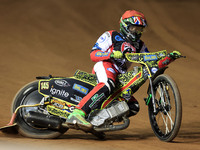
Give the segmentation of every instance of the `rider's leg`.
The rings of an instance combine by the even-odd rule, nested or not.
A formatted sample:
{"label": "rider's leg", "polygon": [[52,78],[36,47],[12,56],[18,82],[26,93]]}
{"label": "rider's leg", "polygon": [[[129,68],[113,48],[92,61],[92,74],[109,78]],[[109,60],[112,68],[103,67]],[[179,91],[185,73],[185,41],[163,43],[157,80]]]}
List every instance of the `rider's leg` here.
{"label": "rider's leg", "polygon": [[73,124],[75,122],[79,125],[87,128],[91,128],[92,126],[90,123],[85,120],[85,116],[89,114],[91,110],[95,108],[99,105],[105,100],[106,100],[113,90],[115,86],[115,79],[117,75],[117,72],[111,62],[102,61],[97,63],[96,63],[94,67],[94,70],[97,76],[98,81],[99,83],[84,97],[76,107],[76,108],[73,113],[69,116],[66,122],[69,124]]}

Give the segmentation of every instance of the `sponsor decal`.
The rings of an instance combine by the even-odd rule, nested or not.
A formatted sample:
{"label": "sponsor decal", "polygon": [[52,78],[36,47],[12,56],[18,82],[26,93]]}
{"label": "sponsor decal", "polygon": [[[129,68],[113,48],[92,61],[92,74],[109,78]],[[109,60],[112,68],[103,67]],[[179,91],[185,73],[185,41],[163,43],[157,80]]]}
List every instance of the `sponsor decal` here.
{"label": "sponsor decal", "polygon": [[53,99],[51,102],[51,103],[52,104],[47,106],[47,110],[51,113],[59,116],[67,117],[69,115],[67,114],[73,112],[74,108],[75,110],[75,105],[72,105],[60,100]]}
{"label": "sponsor decal", "polygon": [[138,59],[139,61],[139,56],[137,55],[133,55],[131,58],[131,60],[137,61]]}
{"label": "sponsor decal", "polygon": [[89,89],[81,85],[75,83],[73,86],[73,89],[77,91],[86,95],[88,93]]}
{"label": "sponsor decal", "polygon": [[159,56],[162,57],[167,56],[163,53],[159,53]]}
{"label": "sponsor decal", "polygon": [[82,97],[75,95],[73,96],[76,98],[70,97],[70,100],[74,101],[78,103],[82,100]]}
{"label": "sponsor decal", "polygon": [[67,118],[69,114],[69,113],[60,109],[58,109],[52,106],[48,106],[47,109],[47,111],[55,115],[60,116]]}
{"label": "sponsor decal", "polygon": [[156,73],[158,69],[156,68],[152,68],[151,71],[152,73]]}
{"label": "sponsor decal", "polygon": [[57,107],[55,108],[63,109],[65,105],[65,102],[64,102],[57,100],[53,99],[51,102],[53,106]]}
{"label": "sponsor decal", "polygon": [[153,60],[151,61],[156,60],[157,60],[157,56],[155,55],[145,55],[144,57],[144,61],[148,61]]}
{"label": "sponsor decal", "polygon": [[116,35],[115,38],[116,41],[125,41],[122,39],[123,38],[118,35]]}
{"label": "sponsor decal", "polygon": [[76,100],[80,100],[78,101],[82,100],[82,97],[75,95],[74,95]]}
{"label": "sponsor decal", "polygon": [[62,109],[69,112],[73,112],[75,108],[75,106],[66,106],[68,107],[65,107],[65,109]]}
{"label": "sponsor decal", "polygon": [[62,90],[51,87],[50,92],[52,95],[55,95],[67,98],[69,95],[69,93],[64,90]]}
{"label": "sponsor decal", "polygon": [[121,46],[121,50],[122,52],[126,50],[130,53],[133,53],[134,52],[135,54],[136,50],[130,43],[124,42],[123,43]]}
{"label": "sponsor decal", "polygon": [[94,104],[106,96],[105,95],[103,92],[102,94],[98,95],[100,94],[95,94],[91,99],[93,102],[88,106],[91,108],[93,108],[91,107],[95,105]]}
{"label": "sponsor decal", "polygon": [[100,57],[108,56],[109,52],[97,52],[95,55],[95,56]]}
{"label": "sponsor decal", "polygon": [[107,68],[107,70],[115,74],[116,73],[114,69],[112,68]]}
{"label": "sponsor decal", "polygon": [[45,90],[49,89],[49,82],[41,82],[40,84],[41,90]]}
{"label": "sponsor decal", "polygon": [[66,80],[58,79],[54,81],[56,85],[60,86],[61,87],[69,87],[70,85]]}
{"label": "sponsor decal", "polygon": [[104,35],[100,36],[97,42],[99,43],[103,43],[107,38],[106,34],[102,34]]}

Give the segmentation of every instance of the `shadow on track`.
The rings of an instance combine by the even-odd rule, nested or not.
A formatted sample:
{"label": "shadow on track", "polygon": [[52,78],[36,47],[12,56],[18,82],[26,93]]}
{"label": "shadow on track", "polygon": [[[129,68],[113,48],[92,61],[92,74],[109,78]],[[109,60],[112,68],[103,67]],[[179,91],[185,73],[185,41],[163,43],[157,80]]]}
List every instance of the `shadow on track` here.
{"label": "shadow on track", "polygon": [[[123,140],[144,140],[156,137],[151,129],[147,129],[145,130],[136,130],[138,131],[132,130],[127,131],[129,130],[114,132],[110,132],[104,134],[106,134],[106,138],[102,141],[106,141]],[[173,143],[200,143],[200,123],[193,123],[191,124],[183,124],[181,128],[181,130],[178,135],[172,142]],[[61,136],[59,139],[74,139],[91,140],[101,140],[94,136],[95,135],[85,133],[81,131],[75,131],[75,133],[67,133]]]}

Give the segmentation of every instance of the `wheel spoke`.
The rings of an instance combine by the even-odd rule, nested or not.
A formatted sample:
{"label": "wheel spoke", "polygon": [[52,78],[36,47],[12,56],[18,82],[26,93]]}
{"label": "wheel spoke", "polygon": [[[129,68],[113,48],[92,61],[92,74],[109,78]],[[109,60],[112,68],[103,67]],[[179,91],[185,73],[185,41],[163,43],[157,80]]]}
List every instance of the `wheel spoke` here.
{"label": "wheel spoke", "polygon": [[164,116],[161,112],[161,114],[165,127],[165,134],[169,133],[170,131],[169,132],[167,121],[166,122],[167,118],[166,119],[166,121]]}
{"label": "wheel spoke", "polygon": [[[161,109],[161,114],[160,112],[165,128],[165,134],[169,133],[173,128],[174,124],[174,123],[171,116],[171,111],[167,110],[166,111],[165,105],[166,107],[166,101],[164,100],[167,100],[167,103],[170,107],[169,92],[168,94],[169,87],[165,87],[169,85],[167,85],[162,82],[158,85],[158,86],[157,90],[160,98],[158,99],[160,99],[158,103],[157,102],[159,108],[160,107]],[[169,126],[170,124],[170,130],[169,128],[168,124]]]}
{"label": "wheel spoke", "polygon": [[165,106],[165,99],[163,89],[163,84],[161,84],[163,83],[159,84],[158,92],[160,96],[160,103],[159,104],[163,106],[164,104]]}
{"label": "wheel spoke", "polygon": [[182,109],[180,93],[179,92],[176,84],[170,76],[166,75],[160,75],[154,79],[153,84],[154,90],[155,104],[157,112],[155,114],[153,111],[153,104],[150,103],[149,108],[149,112],[150,122],[153,130],[156,136],[160,139],[164,141],[171,141],[176,137],[181,125]]}
{"label": "wheel spoke", "polygon": [[168,112],[166,112],[169,119],[170,120],[171,128],[172,129],[174,125],[174,123],[171,117]]}

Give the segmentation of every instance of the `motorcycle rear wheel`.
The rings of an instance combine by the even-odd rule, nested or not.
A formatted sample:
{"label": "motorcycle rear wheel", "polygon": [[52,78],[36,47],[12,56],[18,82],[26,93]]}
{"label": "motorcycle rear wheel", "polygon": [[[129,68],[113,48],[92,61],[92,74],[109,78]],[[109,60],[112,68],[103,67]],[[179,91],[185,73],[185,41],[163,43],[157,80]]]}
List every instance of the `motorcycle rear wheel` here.
{"label": "motorcycle rear wheel", "polygon": [[[25,108],[21,108],[18,112],[15,121],[17,123],[18,127],[18,132],[22,135],[27,137],[34,138],[47,139],[56,138],[65,133],[68,129],[63,129],[59,131],[55,130],[56,131],[45,128],[39,127],[32,124],[26,122],[25,115],[30,111],[38,111],[38,108],[36,107],[27,107]],[[16,109],[16,108],[20,106],[21,105],[31,105],[40,103],[40,102],[43,97],[42,95],[38,93],[38,81],[34,81],[24,86],[16,95],[13,100],[12,109],[11,107],[12,114]]]}
{"label": "motorcycle rear wheel", "polygon": [[178,88],[175,82],[170,76],[163,74],[155,78],[153,82],[154,94],[157,112],[155,114],[153,111],[153,106],[151,102],[149,105],[149,110],[148,108],[150,123],[155,135],[162,141],[169,142],[173,140],[177,135],[179,131],[181,125],[182,115],[182,105],[180,93]]}

